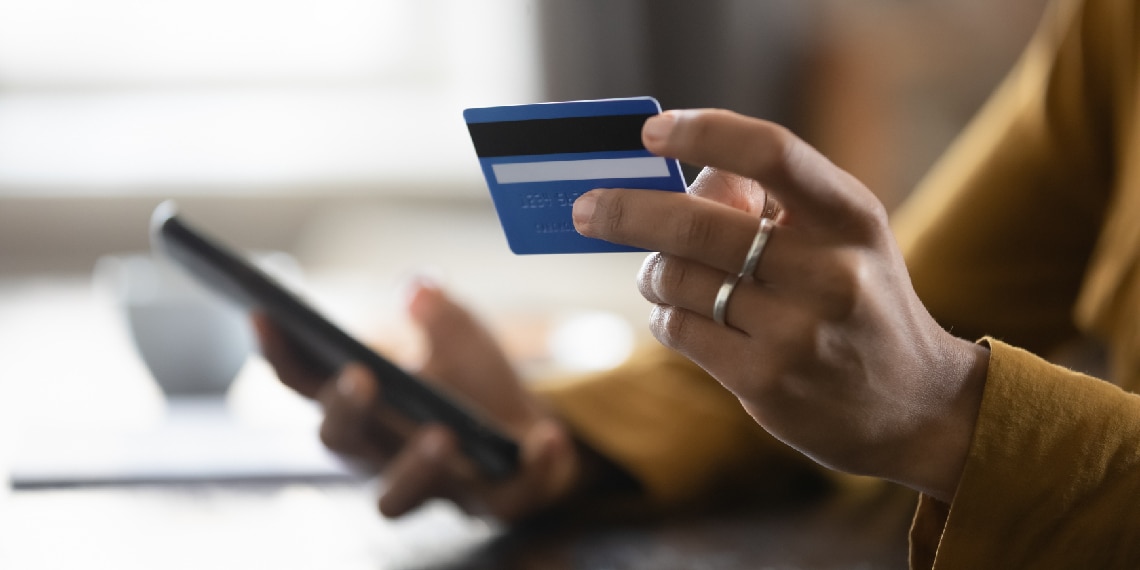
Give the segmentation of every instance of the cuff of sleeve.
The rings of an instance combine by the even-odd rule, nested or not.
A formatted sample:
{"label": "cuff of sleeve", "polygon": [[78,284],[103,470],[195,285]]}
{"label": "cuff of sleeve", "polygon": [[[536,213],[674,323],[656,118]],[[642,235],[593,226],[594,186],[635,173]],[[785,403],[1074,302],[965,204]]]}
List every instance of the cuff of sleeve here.
{"label": "cuff of sleeve", "polygon": [[949,506],[925,496],[921,498],[911,531],[911,568],[1042,567],[1115,567],[1121,553],[1103,547],[1135,540],[1139,529],[1132,511],[1140,480],[1135,474],[1140,465],[1140,399],[1108,383],[1055,366],[1029,353],[992,339],[983,339],[992,349],[982,402],[968,457],[953,501]]}
{"label": "cuff of sleeve", "polygon": [[912,570],[924,570],[933,568],[937,551],[949,514],[949,505],[924,494],[920,494],[917,508],[910,531],[910,543],[909,563]]}

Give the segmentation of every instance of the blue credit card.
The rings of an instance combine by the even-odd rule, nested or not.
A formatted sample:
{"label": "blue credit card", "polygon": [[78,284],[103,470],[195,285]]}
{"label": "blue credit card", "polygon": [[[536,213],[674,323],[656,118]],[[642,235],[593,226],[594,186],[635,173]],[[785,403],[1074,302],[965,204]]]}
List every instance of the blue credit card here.
{"label": "blue credit card", "polygon": [[677,160],[653,155],[641,143],[641,128],[648,118],[661,112],[659,103],[651,97],[546,103],[465,109],[464,116],[499,218],[512,251],[517,254],[538,254],[643,251],[639,249],[582,236],[574,228],[571,215],[573,203],[581,195],[594,188],[632,188],[684,192],[686,185]]}

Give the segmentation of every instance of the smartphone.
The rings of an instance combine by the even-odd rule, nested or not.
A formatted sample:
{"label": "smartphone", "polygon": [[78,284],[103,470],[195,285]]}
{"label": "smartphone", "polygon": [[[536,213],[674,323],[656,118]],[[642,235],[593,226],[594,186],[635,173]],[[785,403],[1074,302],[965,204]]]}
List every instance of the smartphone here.
{"label": "smartphone", "polygon": [[520,454],[518,444],[455,400],[397,366],[333,324],[297,296],[226,245],[186,223],[178,214],[176,204],[167,200],[153,211],[150,228],[152,250],[172,261],[209,289],[249,311],[264,313],[290,339],[329,370],[338,370],[351,362],[362,364],[372,372],[382,388],[379,405],[386,405],[411,420],[420,423],[440,423],[450,428],[457,437],[460,448],[482,473],[492,479],[506,478],[517,470]]}

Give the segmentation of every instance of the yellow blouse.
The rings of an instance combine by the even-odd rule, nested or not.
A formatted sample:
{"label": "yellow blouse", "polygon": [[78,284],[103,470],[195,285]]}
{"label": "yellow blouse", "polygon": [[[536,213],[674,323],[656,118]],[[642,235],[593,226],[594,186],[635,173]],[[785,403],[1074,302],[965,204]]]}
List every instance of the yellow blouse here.
{"label": "yellow blouse", "polygon": [[[1132,393],[1140,389],[1140,114],[1140,8],[1135,0],[1061,0],[1052,6],[1036,36],[1012,74],[893,221],[917,291],[937,319],[959,336],[985,339],[992,351],[981,411],[960,485],[951,505],[921,496],[911,536],[911,565],[916,568],[1140,568],[1140,397]],[[696,366],[662,348],[649,348],[618,370],[552,387],[543,394],[584,440],[633,474],[655,502],[678,504],[784,480],[808,469],[807,460],[763,432],[728,392]],[[1111,347],[1111,384],[1055,366],[1012,344],[1040,354],[1080,334],[1101,337]],[[847,485],[870,484],[860,478],[843,478]]]}
{"label": "yellow blouse", "polygon": [[1048,364],[1026,352],[994,341],[980,415],[964,473],[952,505],[943,505],[923,496],[912,532],[912,566],[919,568],[1140,568],[1140,397],[1134,394],[1140,387],[1140,148],[1140,56],[1140,8],[1135,0],[1072,0],[1054,4],[1016,69],[894,221],[918,292],[933,314],[960,336],[990,335],[1040,353],[1079,333],[1103,338],[1111,348],[1110,384]]}

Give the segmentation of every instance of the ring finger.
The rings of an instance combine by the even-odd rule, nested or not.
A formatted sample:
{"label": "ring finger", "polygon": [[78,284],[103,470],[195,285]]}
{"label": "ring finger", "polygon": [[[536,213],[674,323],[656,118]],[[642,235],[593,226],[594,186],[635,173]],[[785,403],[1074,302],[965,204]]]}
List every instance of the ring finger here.
{"label": "ring finger", "polygon": [[[742,233],[731,235],[731,241],[743,242],[743,246],[724,246],[746,250],[747,254],[741,253],[730,269],[724,264],[710,263],[701,256],[700,263],[686,259],[682,256],[666,253],[654,253],[647,257],[641,268],[638,279],[639,290],[646,299],[655,303],[675,304],[666,297],[671,291],[688,288],[688,281],[696,280],[696,287],[701,287],[701,283],[715,282],[714,292],[724,280],[726,275],[733,275],[737,271],[744,271],[747,259],[751,254],[754,265],[750,274],[742,277],[750,277],[763,283],[773,285],[777,275],[782,283],[794,283],[806,276],[802,270],[804,261],[808,256],[796,246],[797,240],[792,239],[793,227],[769,225],[766,229],[762,226],[753,230],[753,235],[747,237]],[[686,307],[702,313],[702,308],[681,304]],[[762,237],[762,242],[757,249],[755,241]]]}
{"label": "ring finger", "polygon": [[[639,291],[651,303],[681,308],[710,319],[714,319],[714,307],[719,293],[728,278],[736,276],[700,263],[670,255],[655,253],[647,257],[641,269],[638,281]],[[755,313],[751,310],[759,297],[771,297],[776,292],[750,279],[744,279],[736,282],[727,299],[727,323],[745,332],[751,331],[755,324],[750,316]]]}

